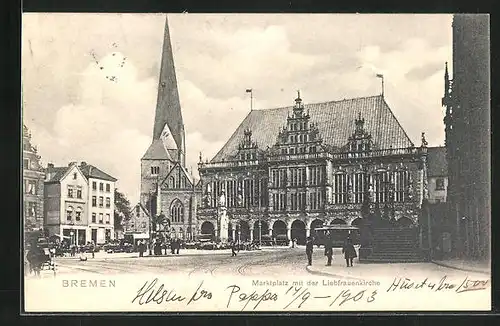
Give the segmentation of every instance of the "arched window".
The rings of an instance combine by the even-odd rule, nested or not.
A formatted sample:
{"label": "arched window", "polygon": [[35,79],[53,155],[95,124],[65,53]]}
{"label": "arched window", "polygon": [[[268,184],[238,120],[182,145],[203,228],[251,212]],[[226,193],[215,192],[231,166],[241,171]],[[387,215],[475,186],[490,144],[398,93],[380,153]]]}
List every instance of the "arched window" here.
{"label": "arched window", "polygon": [[82,208],[81,207],[77,207],[76,212],[76,221],[80,221],[81,219],[82,212]]}
{"label": "arched window", "polygon": [[67,220],[70,221],[72,220],[73,207],[72,206],[68,206],[67,209]]}
{"label": "arched window", "polygon": [[184,211],[182,203],[177,199],[173,201],[173,202],[170,209],[170,216],[172,220],[173,223],[179,223],[184,221]]}
{"label": "arched window", "polygon": [[175,180],[174,176],[171,176],[170,179],[170,184],[171,188],[175,188]]}

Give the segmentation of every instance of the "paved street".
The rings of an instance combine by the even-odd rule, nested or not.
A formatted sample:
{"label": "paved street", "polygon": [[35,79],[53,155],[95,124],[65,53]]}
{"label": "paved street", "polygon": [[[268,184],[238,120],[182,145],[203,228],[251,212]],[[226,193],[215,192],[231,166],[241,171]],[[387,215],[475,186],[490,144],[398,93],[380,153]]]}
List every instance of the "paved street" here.
{"label": "paved street", "polygon": [[[152,273],[162,275],[170,273],[179,273],[191,276],[209,275],[216,276],[233,275],[279,277],[284,275],[301,277],[302,276],[312,277],[316,276],[349,279],[377,280],[382,278],[399,276],[410,277],[425,275],[431,277],[462,277],[466,275],[484,278],[484,274],[467,272],[441,266],[431,263],[389,264],[359,264],[355,259],[353,268],[346,268],[344,259],[340,249],[334,249],[334,255],[333,266],[325,266],[326,259],[321,248],[315,248],[312,267],[306,266],[306,259],[304,247],[297,248],[264,248],[259,251],[240,251],[236,257],[231,257],[230,250],[211,251],[197,250],[182,250],[179,255],[170,255],[159,257],[138,257],[138,253],[125,253],[107,254],[103,252],[97,253],[93,259],[89,254],[87,261],[80,261],[78,257],[56,258],[57,271],[59,275],[78,273],[100,274],[104,275]],[[54,273],[44,270],[42,277],[52,277]]]}

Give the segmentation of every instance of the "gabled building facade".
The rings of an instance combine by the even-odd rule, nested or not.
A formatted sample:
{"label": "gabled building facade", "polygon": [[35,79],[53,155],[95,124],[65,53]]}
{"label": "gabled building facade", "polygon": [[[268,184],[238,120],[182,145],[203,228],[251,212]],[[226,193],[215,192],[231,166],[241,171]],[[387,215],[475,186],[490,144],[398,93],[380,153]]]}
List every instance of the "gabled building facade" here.
{"label": "gabled building facade", "polygon": [[31,134],[26,125],[23,125],[23,159],[22,163],[23,175],[23,183],[22,187],[23,191],[24,219],[24,231],[37,231],[43,229],[44,207],[43,197],[44,195],[44,184],[45,172],[40,160],[41,159],[37,152],[37,148],[32,143]]}
{"label": "gabled building facade", "polygon": [[382,96],[377,96],[304,105],[299,94],[293,107],[251,111],[220,151],[210,162],[199,162],[199,168],[203,197],[201,205],[198,209],[198,232],[218,235],[218,201],[221,194],[225,194],[229,219],[229,238],[243,240],[256,240],[259,234],[280,235],[303,242],[315,227],[325,224],[345,224],[356,225],[362,220],[363,203],[369,203],[370,211],[401,225],[417,225],[423,199],[427,197],[427,143],[423,134],[421,146],[415,147],[393,114]]}
{"label": "gabled building facade", "polygon": [[46,170],[46,179],[44,185],[45,219],[44,224],[50,236],[57,235],[71,244],[82,245],[92,241],[97,244],[101,244],[114,238],[114,225],[113,221],[114,209],[114,191],[116,179],[110,176],[94,166],[83,162],[79,165],[75,162],[71,162],[67,167],[57,167],[49,163]]}

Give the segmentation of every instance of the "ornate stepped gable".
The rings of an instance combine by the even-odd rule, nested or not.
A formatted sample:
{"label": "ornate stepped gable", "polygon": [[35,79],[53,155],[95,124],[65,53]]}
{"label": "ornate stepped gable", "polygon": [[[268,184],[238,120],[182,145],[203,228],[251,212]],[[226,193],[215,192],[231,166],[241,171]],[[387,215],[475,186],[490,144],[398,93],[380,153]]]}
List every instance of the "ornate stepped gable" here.
{"label": "ornate stepped gable", "polygon": [[[302,112],[304,118],[311,130],[317,129],[318,140],[322,140],[318,150],[324,149],[330,152],[342,152],[347,150],[346,141],[351,138],[355,140],[365,139],[363,145],[375,149],[393,149],[413,147],[413,144],[381,95],[376,96],[310,104],[302,104],[302,100],[293,107],[285,107],[273,109],[253,110],[248,114],[227,142],[210,162],[219,162],[234,159],[238,153],[241,141],[245,136],[245,131],[251,130],[253,140],[261,150],[277,149],[274,145],[283,144],[285,136],[289,136],[290,130],[283,127],[283,121],[290,121],[297,112]],[[359,120],[359,131],[353,135],[352,121]],[[294,107],[300,105],[299,111]],[[347,145],[353,144],[352,139]],[[293,112],[292,117],[288,116]]]}
{"label": "ornate stepped gable", "polygon": [[287,123],[278,133],[277,141],[271,149],[269,154],[274,155],[301,154],[323,152],[325,149],[322,138],[316,124],[310,121],[310,117],[309,112],[305,112],[299,91],[295,106],[293,107],[292,116],[287,116]]}

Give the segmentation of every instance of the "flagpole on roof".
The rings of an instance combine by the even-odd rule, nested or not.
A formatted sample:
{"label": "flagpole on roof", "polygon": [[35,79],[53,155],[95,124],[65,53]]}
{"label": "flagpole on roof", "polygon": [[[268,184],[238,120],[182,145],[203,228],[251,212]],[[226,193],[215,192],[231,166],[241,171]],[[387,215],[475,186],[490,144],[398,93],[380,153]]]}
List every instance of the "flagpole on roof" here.
{"label": "flagpole on roof", "polygon": [[381,84],[382,88],[381,95],[384,96],[384,78],[383,74],[376,74],[376,77],[381,79]]}
{"label": "flagpole on roof", "polygon": [[252,112],[253,109],[253,89],[246,89],[246,93],[250,93],[250,106]]}

